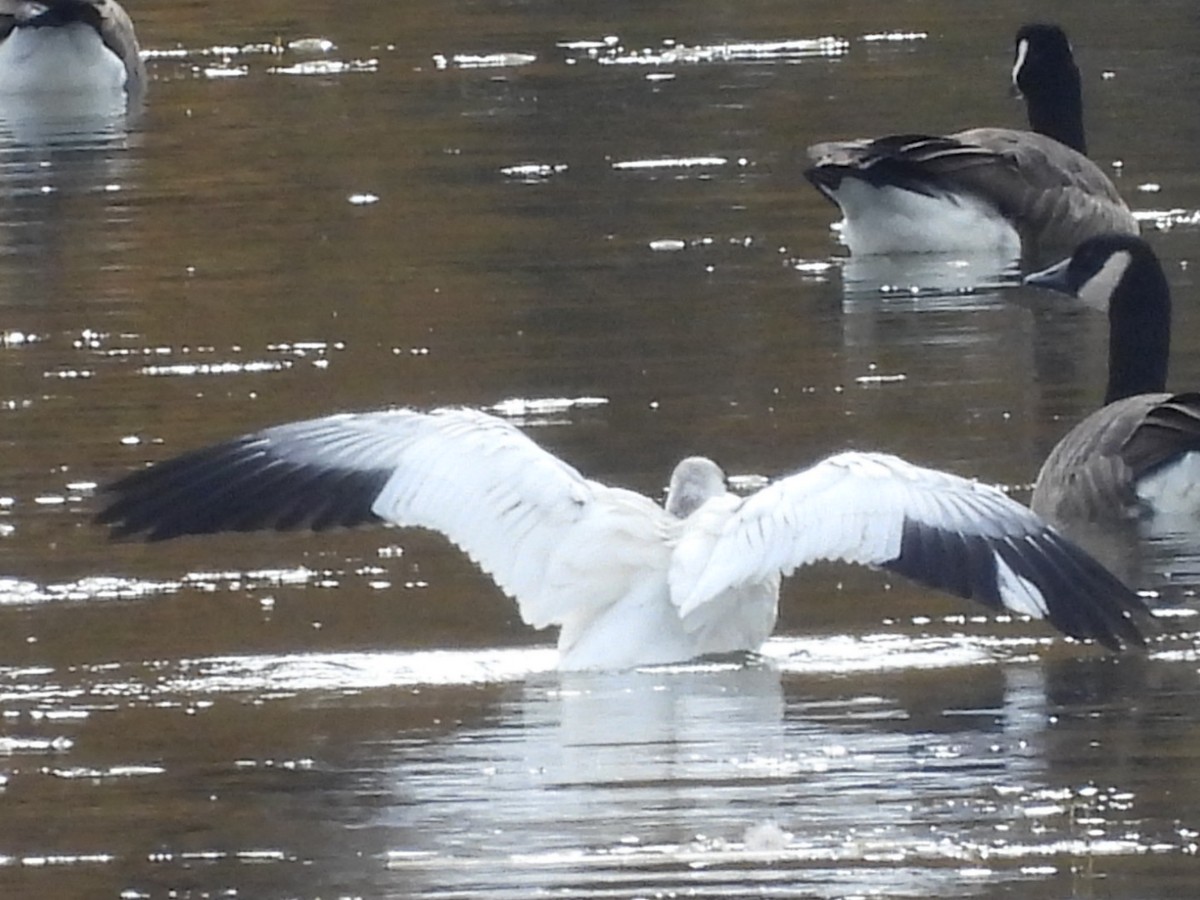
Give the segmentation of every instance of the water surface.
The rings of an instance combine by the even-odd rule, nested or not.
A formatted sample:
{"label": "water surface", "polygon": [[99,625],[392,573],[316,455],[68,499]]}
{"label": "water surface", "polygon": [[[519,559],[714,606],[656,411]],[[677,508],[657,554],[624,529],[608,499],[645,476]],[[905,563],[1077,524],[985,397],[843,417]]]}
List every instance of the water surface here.
{"label": "water surface", "polygon": [[[112,544],[91,523],[96,485],[145,462],[271,422],[386,405],[498,407],[590,476],[658,496],[679,457],[704,452],[739,476],[775,476],[845,447],[879,449],[1007,486],[1023,499],[1045,453],[1101,397],[1106,323],[1093,312],[1023,289],[989,261],[937,257],[851,261],[837,242],[834,210],[799,177],[803,147],[819,139],[1022,121],[1006,90],[1011,32],[1045,5],[884,4],[670,3],[579,8],[551,3],[258,3],[213,15],[206,6],[131,1],[153,80],[142,116],[0,130],[0,774],[0,894],[17,897],[398,897],[663,896],[1134,897],[1187,895],[1194,880],[1199,801],[1194,536],[1116,541],[1104,558],[1167,612],[1149,652],[1115,658],[873,573],[821,566],[786,586],[779,633],[758,664],[562,677],[553,673],[552,635],[531,632],[490,582],[437,536],[382,530],[327,536],[223,536],[158,545]],[[1181,0],[1143,8],[1114,1],[1060,10],[1084,72],[1090,145],[1142,218],[1177,295],[1172,385],[1200,384],[1193,252],[1200,234],[1195,11]]]}

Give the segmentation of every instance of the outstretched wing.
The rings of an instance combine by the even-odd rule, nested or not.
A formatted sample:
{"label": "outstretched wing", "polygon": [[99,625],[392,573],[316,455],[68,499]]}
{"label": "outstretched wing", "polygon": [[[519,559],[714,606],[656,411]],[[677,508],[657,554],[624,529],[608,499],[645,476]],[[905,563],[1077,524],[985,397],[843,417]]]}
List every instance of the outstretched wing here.
{"label": "outstretched wing", "polygon": [[728,517],[704,562],[692,555],[677,556],[671,571],[672,595],[684,616],[734,586],[762,581],[821,560],[838,560],[889,569],[921,583],[996,608],[1045,619],[1067,635],[1094,639],[1111,648],[1144,642],[1134,617],[1146,610],[1140,599],[1102,566],[1019,503],[994,488],[949,474],[918,467],[890,455],[851,452],[834,456],[806,470],[780,480],[745,501]]}
{"label": "outstretched wing", "polygon": [[519,602],[524,620],[539,627],[604,606],[628,588],[617,578],[592,577],[596,572],[625,564],[630,579],[644,569],[641,544],[662,546],[657,523],[665,514],[646,498],[591,482],[503,420],[467,409],[442,409],[428,413],[399,409],[385,412],[339,415],[282,425],[170,459],[134,473],[105,488],[113,501],[97,515],[98,522],[111,525],[114,537],[141,536],[153,541],[191,534],[268,529],[326,529],[381,521],[436,530],[460,547]]}

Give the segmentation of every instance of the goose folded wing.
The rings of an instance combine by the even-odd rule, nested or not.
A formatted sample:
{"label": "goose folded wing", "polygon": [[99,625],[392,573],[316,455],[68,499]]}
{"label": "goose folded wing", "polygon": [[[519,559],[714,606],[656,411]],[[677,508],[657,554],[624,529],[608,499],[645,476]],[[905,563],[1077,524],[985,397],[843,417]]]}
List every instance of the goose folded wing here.
{"label": "goose folded wing", "polygon": [[1091,159],[1049,137],[1033,132],[994,128],[977,128],[953,136],[965,145],[978,146],[993,157],[990,165],[960,166],[952,175],[962,188],[987,198],[1005,215],[1030,233],[1043,233],[1043,241],[1060,245],[1069,250],[1085,238],[1097,233],[1112,232],[1136,234],[1139,226],[1110,178]]}
{"label": "goose folded wing", "polygon": [[133,23],[128,14],[119,3],[103,0],[97,4],[100,13],[100,23],[99,32],[103,42],[125,65],[129,82],[137,87],[145,78],[145,70]]}
{"label": "goose folded wing", "polygon": [[1124,206],[1124,202],[1112,181],[1097,164],[1088,157],[1054,139],[1036,132],[1004,128],[976,128],[957,133],[953,138],[963,144],[977,146],[996,156],[1006,160],[1011,167],[1022,172],[1024,178],[1045,189],[1068,187],[1075,187]]}
{"label": "goose folded wing", "polygon": [[1135,619],[1145,611],[1142,602],[1106,569],[1027,509],[995,488],[949,474],[921,468],[889,455],[845,452],[773,484],[744,501],[726,521],[706,560],[672,566],[671,593],[683,616],[732,587],[757,582],[821,560],[841,560],[890,570],[923,584],[1002,610],[1043,618],[1071,637],[1094,639],[1111,648],[1144,643]]}
{"label": "goose folded wing", "polygon": [[878,187],[895,187],[930,196],[945,195],[947,176],[954,177],[967,170],[996,165],[999,158],[989,150],[948,137],[918,134],[904,134],[852,141],[821,143],[808,148],[808,156],[813,164],[804,175],[819,188],[837,189],[843,177],[853,177]]}
{"label": "goose folded wing", "polygon": [[1177,458],[1180,454],[1200,451],[1200,393],[1191,392],[1171,395],[1139,395],[1131,400],[1144,399],[1148,408],[1144,417],[1125,442],[1120,455],[1129,466],[1134,478],[1138,478]]}
{"label": "goose folded wing", "polygon": [[1031,506],[1037,514],[1055,523],[1073,523],[1105,520],[1115,510],[1126,510],[1133,516],[1138,506],[1136,479],[1162,461],[1163,445],[1168,432],[1154,430],[1140,437],[1137,432],[1157,403],[1171,398],[1169,394],[1141,394],[1119,400],[1094,411],[1067,434],[1053,449],[1041,467],[1031,500]]}

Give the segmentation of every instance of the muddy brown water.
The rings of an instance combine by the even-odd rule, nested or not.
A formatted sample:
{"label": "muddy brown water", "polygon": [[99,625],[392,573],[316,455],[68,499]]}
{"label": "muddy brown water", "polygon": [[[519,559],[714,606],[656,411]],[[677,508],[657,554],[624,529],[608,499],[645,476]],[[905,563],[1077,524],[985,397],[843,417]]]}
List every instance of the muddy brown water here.
{"label": "muddy brown water", "polygon": [[1166,265],[1177,303],[1172,385],[1200,385],[1200,317],[1195,310],[1200,170],[1200,25],[1190,4],[795,3],[253,3],[228,8],[131,0],[152,78],[144,115],[67,134],[20,116],[0,126],[0,896],[20,897],[1076,897],[1147,898],[1194,894],[1200,826],[1196,585],[1200,564],[1191,536],[1112,547],[1113,565],[1170,609],[1149,652],[1116,658],[870,572],[820,567],[788,583],[780,627],[761,664],[558,677],[548,634],[530,632],[491,583],[438,537],[397,531],[216,537],[149,546],[111,542],[91,523],[96,485],[146,461],[286,419],[385,405],[504,404],[533,435],[592,477],[658,495],[678,457],[705,452],[736,475],[778,475],[843,447],[879,449],[1026,492],[1042,457],[1066,428],[1100,400],[1106,325],[1095,313],[1013,286],[1013,277],[955,259],[847,260],[831,229],[835,213],[799,176],[801,150],[816,139],[1022,121],[1006,90],[1011,32],[1026,18],[1058,17],[1071,33],[1084,74],[1091,153],[1115,174]]}

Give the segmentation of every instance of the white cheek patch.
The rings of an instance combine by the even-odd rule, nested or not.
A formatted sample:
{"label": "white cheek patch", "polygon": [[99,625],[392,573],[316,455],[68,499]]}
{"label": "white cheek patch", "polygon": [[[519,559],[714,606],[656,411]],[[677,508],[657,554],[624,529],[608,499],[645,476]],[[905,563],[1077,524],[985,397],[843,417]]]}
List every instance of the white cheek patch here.
{"label": "white cheek patch", "polygon": [[1107,310],[1116,287],[1124,275],[1131,262],[1131,254],[1127,251],[1119,251],[1112,254],[1100,269],[1078,288],[1077,296],[1087,306],[1101,310]]}
{"label": "white cheek patch", "polygon": [[1013,87],[1019,89],[1018,82],[1019,75],[1025,63],[1029,47],[1029,43],[1027,39],[1023,39],[1018,42],[1016,50],[1016,55],[1011,77]]}

